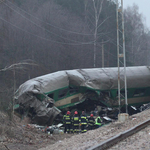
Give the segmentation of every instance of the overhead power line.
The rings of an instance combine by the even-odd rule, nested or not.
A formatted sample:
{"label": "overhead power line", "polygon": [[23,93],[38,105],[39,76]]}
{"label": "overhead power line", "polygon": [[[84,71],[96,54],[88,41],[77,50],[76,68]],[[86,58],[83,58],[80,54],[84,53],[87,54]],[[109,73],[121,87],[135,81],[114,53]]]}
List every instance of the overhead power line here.
{"label": "overhead power line", "polygon": [[20,30],[34,36],[44,40],[49,41],[60,44],[69,45],[87,45],[93,43],[91,42],[84,42],[86,43],[83,42],[78,44],[76,43],[68,43],[60,42],[49,39],[39,36],[28,31],[24,30],[19,27],[15,25],[0,17],[0,19],[7,23]]}
{"label": "overhead power line", "polygon": [[48,25],[60,30],[71,33],[85,36],[90,36],[95,34],[89,34],[78,32],[67,30],[63,28],[61,28],[55,25],[51,24],[47,22],[42,21],[42,20],[35,16],[31,14],[26,11],[15,5],[11,2],[9,0],[5,0],[8,2],[12,5],[18,8],[22,11],[30,16],[31,16],[36,19],[43,23],[46,23]]}
{"label": "overhead power line", "polygon": [[[4,2],[4,5],[8,7],[15,12],[27,20],[30,21],[30,22],[43,30],[47,31],[47,32],[52,34],[60,38],[68,40],[72,42],[81,43],[82,43],[82,42],[69,39],[59,35],[48,30],[38,25],[34,22],[29,19],[23,15],[21,14],[17,11],[9,6]],[[89,42],[93,42],[95,41],[91,41]]]}

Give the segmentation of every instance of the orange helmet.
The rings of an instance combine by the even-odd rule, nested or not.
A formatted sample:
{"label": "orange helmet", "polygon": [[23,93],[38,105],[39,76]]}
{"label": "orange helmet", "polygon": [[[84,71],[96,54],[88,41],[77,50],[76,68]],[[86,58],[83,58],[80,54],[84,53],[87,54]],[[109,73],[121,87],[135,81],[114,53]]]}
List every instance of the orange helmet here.
{"label": "orange helmet", "polygon": [[67,111],[67,115],[71,114],[70,113],[70,111]]}
{"label": "orange helmet", "polygon": [[93,117],[93,114],[89,115],[92,117]]}
{"label": "orange helmet", "polygon": [[75,110],[74,114],[78,114],[77,110],[76,112]]}

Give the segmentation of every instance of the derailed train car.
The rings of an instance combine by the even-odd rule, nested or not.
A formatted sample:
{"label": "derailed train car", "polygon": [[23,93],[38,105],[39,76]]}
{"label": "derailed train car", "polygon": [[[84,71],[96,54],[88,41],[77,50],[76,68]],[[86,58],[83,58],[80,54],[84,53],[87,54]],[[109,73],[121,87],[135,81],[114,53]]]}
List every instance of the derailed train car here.
{"label": "derailed train car", "polygon": [[[99,105],[107,107],[112,108],[118,107],[118,67],[112,68],[104,68],[84,69],[80,69],[60,71],[37,77],[27,81],[19,87],[17,91],[15,96],[16,100],[15,110],[22,115],[31,115],[32,119],[39,124],[46,124],[50,125],[53,121],[59,114],[61,110],[66,110],[70,108],[74,108],[90,110],[94,109],[94,105]],[[136,67],[126,67],[127,89],[128,105],[139,106],[150,102],[150,68],[146,66],[140,66]],[[124,98],[125,90],[122,88],[120,92],[122,96],[121,99],[121,106],[124,106],[125,103]],[[124,75],[122,71],[120,75],[121,87],[125,87],[124,86]]]}

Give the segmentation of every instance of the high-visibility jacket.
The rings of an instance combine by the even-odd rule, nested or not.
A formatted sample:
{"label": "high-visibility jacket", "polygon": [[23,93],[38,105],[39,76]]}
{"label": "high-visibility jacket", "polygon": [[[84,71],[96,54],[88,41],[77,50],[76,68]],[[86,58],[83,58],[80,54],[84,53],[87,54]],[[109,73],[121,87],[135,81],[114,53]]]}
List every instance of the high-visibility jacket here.
{"label": "high-visibility jacket", "polygon": [[64,115],[63,118],[63,124],[65,124],[65,119],[66,115]]}
{"label": "high-visibility jacket", "polygon": [[101,126],[102,121],[99,115],[96,119],[95,125],[100,125]]}
{"label": "high-visibility jacket", "polygon": [[71,124],[71,116],[69,115],[64,115],[64,123],[67,124]]}
{"label": "high-visibility jacket", "polygon": [[92,117],[91,116],[88,120],[88,125],[90,126],[94,126],[95,122],[95,119]]}
{"label": "high-visibility jacket", "polygon": [[74,115],[72,118],[72,124],[75,126],[79,126],[80,121],[81,121],[78,115]]}
{"label": "high-visibility jacket", "polygon": [[81,125],[87,125],[88,120],[86,116],[85,115],[81,115],[80,119],[81,121]]}

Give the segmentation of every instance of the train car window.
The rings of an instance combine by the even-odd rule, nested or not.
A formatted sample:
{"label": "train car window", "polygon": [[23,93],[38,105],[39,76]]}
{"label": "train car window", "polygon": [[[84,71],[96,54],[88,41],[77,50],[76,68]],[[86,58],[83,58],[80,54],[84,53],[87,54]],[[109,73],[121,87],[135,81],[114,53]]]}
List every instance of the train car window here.
{"label": "train car window", "polygon": [[136,89],[133,96],[137,97],[135,96],[141,96],[145,95],[145,93],[146,89]]}
{"label": "train car window", "polygon": [[102,91],[101,93],[100,91],[100,96],[103,97],[110,97],[110,92],[108,91]]}
{"label": "train car window", "polygon": [[54,107],[53,106],[54,104],[53,103],[49,103],[45,106],[48,108]]}
{"label": "train car window", "polygon": [[69,90],[68,88],[64,89],[63,89],[59,91],[58,98],[61,98],[66,96]]}
{"label": "train car window", "polygon": [[49,95],[48,93],[48,97],[52,98],[53,100],[54,98],[54,93],[50,93]]}
{"label": "train car window", "polygon": [[100,93],[100,98],[104,101],[109,101],[111,93],[110,95],[110,91],[103,91],[101,92]]}
{"label": "train car window", "polygon": [[74,94],[78,92],[78,91],[77,87],[69,87],[69,92],[70,94]]}

